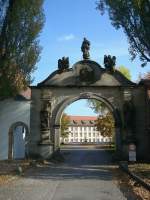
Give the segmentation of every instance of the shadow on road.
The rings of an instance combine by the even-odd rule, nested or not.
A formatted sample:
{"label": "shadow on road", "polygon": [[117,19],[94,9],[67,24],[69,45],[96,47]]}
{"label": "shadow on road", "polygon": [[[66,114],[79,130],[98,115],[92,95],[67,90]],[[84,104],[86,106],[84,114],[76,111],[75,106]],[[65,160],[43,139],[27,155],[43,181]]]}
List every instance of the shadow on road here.
{"label": "shadow on road", "polygon": [[104,150],[91,150],[71,149],[69,150],[62,150],[62,153],[65,159],[64,163],[54,164],[50,163],[49,165],[36,165],[38,166],[29,170],[25,173],[25,178],[44,179],[60,180],[69,179],[95,179],[100,180],[98,179],[105,180],[112,180],[112,174],[110,170],[113,167],[112,162],[112,153]]}
{"label": "shadow on road", "polygon": [[112,180],[112,176],[110,172],[106,167],[90,166],[80,166],[76,167],[66,166],[59,166],[55,165],[57,166],[37,167],[32,169],[28,171],[25,175],[26,178],[45,179],[61,180],[68,179],[91,179]]}

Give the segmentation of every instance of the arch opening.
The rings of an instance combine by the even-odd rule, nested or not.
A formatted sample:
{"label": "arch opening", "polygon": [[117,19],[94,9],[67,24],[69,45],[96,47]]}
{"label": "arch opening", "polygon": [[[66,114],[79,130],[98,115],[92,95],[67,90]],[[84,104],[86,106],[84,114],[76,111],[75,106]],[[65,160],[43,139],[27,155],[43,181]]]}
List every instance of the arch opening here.
{"label": "arch opening", "polygon": [[13,123],[10,128],[9,131],[8,136],[9,134],[9,142],[8,155],[8,159],[24,159],[28,157],[28,141],[29,131],[28,127],[25,123],[21,122],[15,122],[17,123]]}
{"label": "arch opening", "polygon": [[[66,99],[59,107],[56,114],[55,121],[56,128],[54,134],[55,135],[54,139],[55,149],[59,148],[61,143],[61,142],[65,143],[76,143],[81,144],[86,143],[99,144],[111,144],[115,145],[115,147],[116,151],[120,151],[120,142],[121,144],[120,132],[121,120],[117,109],[114,108],[114,107],[109,101],[102,97],[92,94],[89,98],[88,94],[81,95],[83,96],[78,96],[80,97]],[[96,125],[92,126],[88,125],[86,129],[87,131],[87,135],[86,137],[84,133],[80,130],[84,130],[85,124],[81,129],[82,124],[78,125],[77,123],[76,128],[74,126],[74,131],[71,126],[68,128],[69,134],[69,138],[66,139],[62,141],[61,135],[61,121],[63,114],[68,106],[70,106],[75,102],[77,102],[81,100],[94,100],[102,103],[107,109],[111,115],[111,116],[114,121],[114,126],[113,135],[109,137],[110,136],[104,135],[104,129],[102,135],[102,130],[98,129]],[[100,118],[100,113],[98,114],[99,113],[95,114],[95,117]],[[91,128],[92,129],[91,137],[89,133],[91,132],[91,131],[87,130]],[[74,137],[75,133],[76,130],[77,134],[77,138]],[[101,115],[103,118],[104,114],[103,112],[103,116]],[[76,108],[79,109],[80,111],[80,108]],[[60,140],[61,137],[61,141]]]}

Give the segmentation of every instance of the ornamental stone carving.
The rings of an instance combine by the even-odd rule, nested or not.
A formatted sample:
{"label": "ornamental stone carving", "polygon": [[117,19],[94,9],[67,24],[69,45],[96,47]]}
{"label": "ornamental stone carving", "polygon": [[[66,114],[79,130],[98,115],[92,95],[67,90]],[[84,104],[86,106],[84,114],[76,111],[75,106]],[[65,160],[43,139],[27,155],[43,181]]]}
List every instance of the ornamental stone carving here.
{"label": "ornamental stone carving", "polygon": [[59,59],[58,62],[58,69],[59,73],[63,73],[62,72],[67,70],[68,68],[69,70],[69,57],[62,57],[62,59]]}
{"label": "ornamental stone carving", "polygon": [[94,70],[90,69],[90,71],[87,67],[83,67],[82,69],[81,67],[79,74],[79,78],[81,82],[93,82],[94,80]]}
{"label": "ornamental stone carving", "polygon": [[105,69],[112,73],[113,73],[115,69],[114,68],[116,64],[116,57],[115,56],[107,55],[109,56],[105,55],[104,56],[104,63]]}
{"label": "ornamental stone carving", "polygon": [[51,104],[50,100],[42,100],[42,108],[40,112],[40,122],[41,138],[41,143],[46,143],[50,141],[50,122],[51,108]]}

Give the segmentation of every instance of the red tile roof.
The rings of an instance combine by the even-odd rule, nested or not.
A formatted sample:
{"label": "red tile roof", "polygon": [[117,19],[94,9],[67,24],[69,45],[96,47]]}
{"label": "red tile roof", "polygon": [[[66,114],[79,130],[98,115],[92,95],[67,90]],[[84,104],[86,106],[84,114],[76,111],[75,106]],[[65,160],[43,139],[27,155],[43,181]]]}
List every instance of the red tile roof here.
{"label": "red tile roof", "polygon": [[29,87],[24,91],[20,92],[20,95],[24,97],[29,100],[31,99],[31,89]]}
{"label": "red tile roof", "polygon": [[91,120],[96,120],[97,118],[97,116],[73,116],[69,115],[70,120],[80,121],[83,120],[88,120],[86,121]]}

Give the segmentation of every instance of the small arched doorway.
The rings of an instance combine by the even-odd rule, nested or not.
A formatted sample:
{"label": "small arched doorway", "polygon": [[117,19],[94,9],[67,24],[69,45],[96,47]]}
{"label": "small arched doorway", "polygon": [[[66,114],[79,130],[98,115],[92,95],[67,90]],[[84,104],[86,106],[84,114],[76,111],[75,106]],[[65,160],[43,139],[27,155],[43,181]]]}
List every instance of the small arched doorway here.
{"label": "small arched doorway", "polygon": [[108,108],[112,114],[115,122],[115,138],[116,150],[117,152],[121,152],[121,118],[119,110],[113,106],[111,102],[110,102],[106,99],[96,94],[87,92],[88,93],[80,93],[79,96],[73,98],[71,97],[66,99],[58,105],[57,109],[55,111],[55,116],[53,116],[55,120],[54,121],[54,126],[53,124],[54,130],[54,150],[55,150],[59,149],[60,141],[61,125],[60,127],[61,119],[62,115],[65,108],[69,105],[76,101],[83,99],[95,99],[95,100],[103,102]]}
{"label": "small arched doorway", "polygon": [[8,136],[9,140],[8,155],[8,159],[23,159],[28,156],[27,144],[29,132],[28,126],[25,123],[21,122],[17,122],[13,124],[12,124],[9,130],[9,134],[8,132],[9,138]]}

